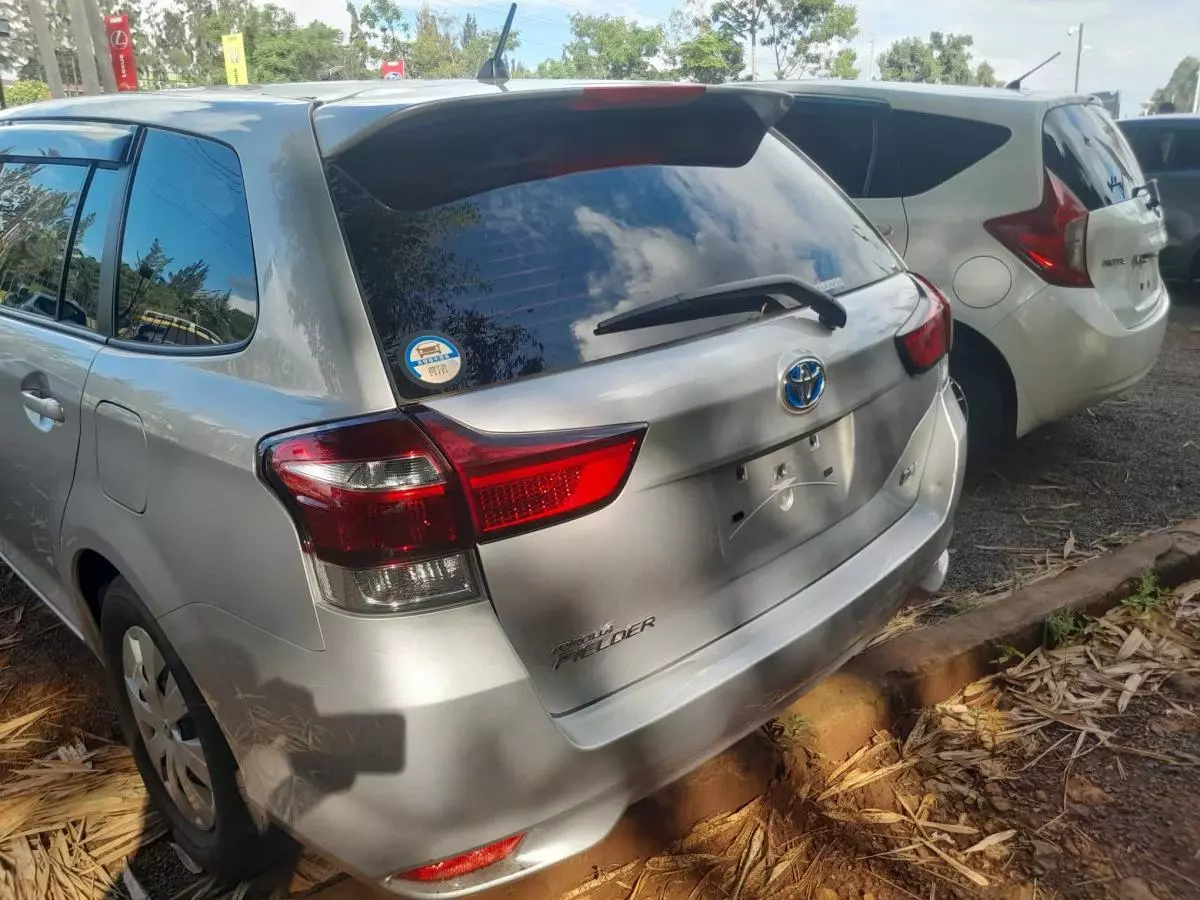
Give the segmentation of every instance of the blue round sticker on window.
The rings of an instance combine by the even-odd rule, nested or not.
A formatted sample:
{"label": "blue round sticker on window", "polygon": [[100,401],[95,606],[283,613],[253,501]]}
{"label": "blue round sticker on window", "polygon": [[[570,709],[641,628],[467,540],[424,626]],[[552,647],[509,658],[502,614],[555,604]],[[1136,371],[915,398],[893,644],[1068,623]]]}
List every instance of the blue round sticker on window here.
{"label": "blue round sticker on window", "polygon": [[412,379],[419,383],[432,386],[444,386],[452,382],[459,376],[462,365],[461,355],[457,347],[447,338],[432,334],[422,334],[410,340],[405,349],[404,361],[407,372]]}

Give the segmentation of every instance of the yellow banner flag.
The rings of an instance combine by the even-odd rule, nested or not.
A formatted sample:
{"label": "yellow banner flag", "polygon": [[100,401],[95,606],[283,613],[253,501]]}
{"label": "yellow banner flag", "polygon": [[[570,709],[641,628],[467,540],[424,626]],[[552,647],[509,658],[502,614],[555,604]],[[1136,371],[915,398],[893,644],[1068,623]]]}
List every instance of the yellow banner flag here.
{"label": "yellow banner flag", "polygon": [[227,78],[227,83],[231,85],[248,84],[248,77],[243,38],[241,33],[223,35],[221,39]]}

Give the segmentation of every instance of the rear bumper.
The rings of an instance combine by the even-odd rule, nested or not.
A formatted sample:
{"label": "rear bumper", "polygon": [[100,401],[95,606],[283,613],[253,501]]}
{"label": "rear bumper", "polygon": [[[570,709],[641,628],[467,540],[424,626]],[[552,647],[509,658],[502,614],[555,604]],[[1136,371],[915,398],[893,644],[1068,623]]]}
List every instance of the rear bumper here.
{"label": "rear bumper", "polygon": [[[965,423],[948,385],[936,395],[927,461],[915,505],[854,558],[747,624],[666,669],[565,717],[549,718],[487,604],[477,604],[421,617],[370,619],[320,610],[326,650],[315,653],[281,641],[205,604],[192,604],[163,617],[162,624],[209,700],[238,757],[247,796],[306,842],[368,879],[405,896],[455,897],[511,880],[575,854],[603,838],[629,804],[721,751],[777,713],[817,679],[855,652],[890,617],[906,592],[937,564],[948,543],[965,464]],[[516,853],[503,863],[455,880],[422,885],[388,878],[390,874],[519,832],[527,833]]]}
{"label": "rear bumper", "polygon": [[1094,290],[1045,288],[1003,320],[987,335],[1005,357],[1013,374],[1018,398],[1017,436],[1023,436],[1036,428],[1117,393],[1140,381],[1153,368],[1166,332],[1169,307],[1168,290],[1162,284],[1147,307],[1145,315],[1136,325],[1126,328]]}

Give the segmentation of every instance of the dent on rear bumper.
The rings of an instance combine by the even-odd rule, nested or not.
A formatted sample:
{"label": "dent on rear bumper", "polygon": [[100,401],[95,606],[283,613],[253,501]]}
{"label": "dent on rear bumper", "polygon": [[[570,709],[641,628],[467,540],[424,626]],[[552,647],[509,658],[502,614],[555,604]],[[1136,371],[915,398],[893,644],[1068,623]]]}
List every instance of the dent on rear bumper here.
{"label": "dent on rear bumper", "polygon": [[[890,616],[906,591],[933,566],[947,545],[965,463],[965,422],[947,387],[934,404],[935,423],[916,504],[852,560],[757,618],[662,672],[555,722],[546,714],[488,605],[480,604],[418,617],[373,619],[320,610],[327,650],[318,653],[289,644],[207,605],[190,605],[163,617],[162,624],[209,700],[238,757],[248,797],[305,841],[357,873],[404,895],[449,897],[493,886],[568,857],[603,838],[630,803],[725,748],[782,709],[816,679],[843,661]],[[511,859],[476,874],[432,885],[387,880],[389,874],[520,832],[527,836]],[[633,731],[620,727],[622,718],[642,723]],[[586,736],[608,735],[607,743],[591,743]]]}
{"label": "dent on rear bumper", "polygon": [[1017,436],[1023,436],[1036,428],[1110,396],[1140,381],[1153,367],[1166,332],[1169,307],[1168,289],[1161,284],[1143,320],[1129,329],[1120,322],[1098,293],[1089,289],[1044,289],[1000,322],[986,335],[1004,355],[1014,376],[1018,399]]}

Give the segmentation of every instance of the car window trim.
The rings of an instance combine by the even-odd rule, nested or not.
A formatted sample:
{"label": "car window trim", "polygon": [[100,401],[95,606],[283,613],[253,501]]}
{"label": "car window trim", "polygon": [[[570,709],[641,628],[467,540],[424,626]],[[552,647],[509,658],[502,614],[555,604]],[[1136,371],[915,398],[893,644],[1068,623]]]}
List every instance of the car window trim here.
{"label": "car window trim", "polygon": [[254,321],[250,333],[241,341],[218,345],[197,346],[153,344],[119,338],[115,331],[118,319],[120,259],[123,246],[128,208],[147,134],[152,130],[208,141],[228,148],[238,161],[238,166],[245,198],[245,179],[240,157],[232,145],[205,135],[173,128],[154,126],[139,126],[135,140],[130,164],[126,167],[125,182],[115,191],[114,206],[119,206],[109,223],[118,225],[106,235],[105,254],[101,272],[101,285],[110,289],[111,295],[106,306],[108,345],[128,351],[156,356],[220,357],[243,351],[255,336],[261,316],[261,293],[259,289],[257,257],[254,250],[253,225],[249,220],[249,202],[245,201],[247,220],[250,226],[248,235],[256,296]]}
{"label": "car window trim", "polygon": [[[63,321],[62,317],[67,283],[80,218],[92,183],[95,170],[95,165],[89,165],[79,195],[66,242],[65,251],[60,274],[54,321],[59,322]],[[98,296],[97,301],[97,327],[100,319],[99,312],[100,308]]]}
{"label": "car window trim", "polygon": [[14,152],[2,153],[3,158],[20,158],[35,161],[72,162],[76,164],[106,163],[114,165],[127,161],[135,133],[134,126],[78,120],[27,119],[11,121],[0,128],[0,142],[8,142],[10,138],[15,139]]}
{"label": "car window trim", "polygon": [[8,307],[0,306],[0,316],[5,317],[35,325],[83,339],[102,345],[108,343],[108,338],[104,335],[76,324],[39,315]]}

